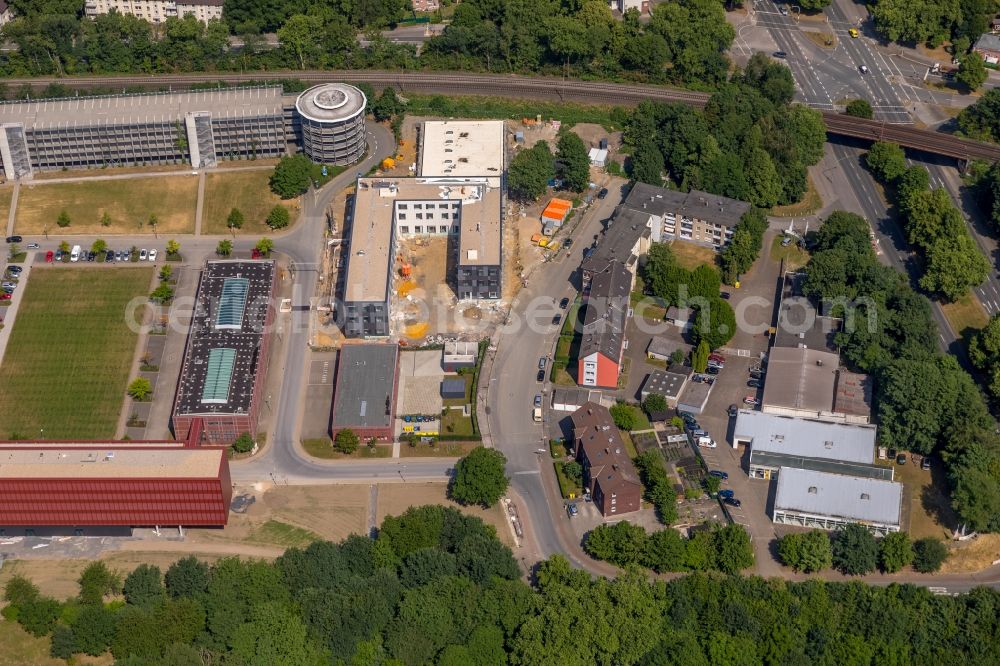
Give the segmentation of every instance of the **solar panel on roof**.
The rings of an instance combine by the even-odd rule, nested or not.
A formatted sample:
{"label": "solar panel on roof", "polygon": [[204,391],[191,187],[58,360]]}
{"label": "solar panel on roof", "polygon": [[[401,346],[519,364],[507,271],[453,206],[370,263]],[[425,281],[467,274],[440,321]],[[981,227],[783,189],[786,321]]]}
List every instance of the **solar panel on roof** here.
{"label": "solar panel on roof", "polygon": [[245,278],[226,278],[223,285],[216,320],[216,328],[240,329],[241,327],[249,289],[249,280]]}
{"label": "solar panel on roof", "polygon": [[215,348],[210,350],[204,385],[202,392],[202,403],[209,403],[224,404],[228,401],[230,387],[236,356],[236,350],[231,348]]}

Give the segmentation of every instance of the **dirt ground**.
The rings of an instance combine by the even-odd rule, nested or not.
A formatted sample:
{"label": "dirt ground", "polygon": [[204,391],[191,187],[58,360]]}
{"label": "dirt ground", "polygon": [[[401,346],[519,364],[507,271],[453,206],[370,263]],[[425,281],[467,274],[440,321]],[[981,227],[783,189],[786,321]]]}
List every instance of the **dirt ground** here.
{"label": "dirt ground", "polygon": [[495,527],[500,540],[509,545],[513,545],[513,538],[504,513],[500,505],[484,510],[478,507],[463,507],[450,501],[446,497],[447,484],[442,482],[426,483],[386,484],[380,485],[376,517],[378,524],[388,515],[399,515],[412,506],[420,506],[428,504],[439,504],[458,508],[464,513],[478,517]]}
{"label": "dirt ground", "polygon": [[964,573],[972,571],[978,571],[988,567],[1000,560],[1000,534],[984,534],[970,541],[959,543],[950,542],[951,552],[941,569],[941,573]]}

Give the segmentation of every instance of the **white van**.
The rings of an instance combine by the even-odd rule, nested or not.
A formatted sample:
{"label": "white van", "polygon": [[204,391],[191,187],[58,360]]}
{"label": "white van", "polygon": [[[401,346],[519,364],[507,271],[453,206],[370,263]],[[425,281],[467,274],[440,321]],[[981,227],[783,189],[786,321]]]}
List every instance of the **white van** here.
{"label": "white van", "polygon": [[74,245],[71,251],[70,258],[70,262],[76,262],[79,260],[81,253],[81,247],[78,245]]}
{"label": "white van", "polygon": [[539,407],[534,407],[532,412],[533,422],[539,423],[543,421],[542,413],[542,409]]}

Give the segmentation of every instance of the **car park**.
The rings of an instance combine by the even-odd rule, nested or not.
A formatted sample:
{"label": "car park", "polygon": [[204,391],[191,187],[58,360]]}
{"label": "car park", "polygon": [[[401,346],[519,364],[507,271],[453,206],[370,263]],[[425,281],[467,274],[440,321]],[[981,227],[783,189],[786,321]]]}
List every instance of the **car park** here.
{"label": "car park", "polygon": [[708,475],[718,478],[723,481],[728,481],[729,476],[727,472],[719,470],[712,470],[708,472]]}
{"label": "car park", "polygon": [[559,304],[559,308],[562,309],[567,309],[569,303],[569,299],[565,297],[560,300]]}
{"label": "car park", "polygon": [[723,499],[723,503],[736,508],[740,508],[742,504],[740,500],[734,497],[728,497]]}
{"label": "car park", "polygon": [[145,261],[147,258],[147,250],[143,248],[139,252],[139,261]]}
{"label": "car park", "polygon": [[40,248],[40,245],[37,243],[31,243],[27,244],[26,248],[30,250],[35,250]]}
{"label": "car park", "polygon": [[148,258],[149,261],[153,262],[156,260],[157,254],[157,250],[154,248],[149,251]]}
{"label": "car park", "polygon": [[539,370],[536,376],[536,382],[540,382],[538,383],[544,382],[545,377],[545,373],[544,370]]}
{"label": "car park", "polygon": [[6,237],[6,242],[10,244],[15,243],[21,243],[23,239],[21,235],[14,235]]}

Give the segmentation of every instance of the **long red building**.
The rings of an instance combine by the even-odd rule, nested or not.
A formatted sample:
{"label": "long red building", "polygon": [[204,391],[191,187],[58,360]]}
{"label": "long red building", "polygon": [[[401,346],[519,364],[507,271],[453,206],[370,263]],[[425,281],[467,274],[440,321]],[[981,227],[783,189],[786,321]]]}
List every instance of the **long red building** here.
{"label": "long red building", "polygon": [[48,534],[129,534],[132,527],[223,527],[227,522],[232,490],[226,448],[200,446],[203,425],[197,420],[191,427],[187,441],[150,441],[132,442],[110,441],[69,442],[65,441],[0,442],[0,536],[30,536]]}

